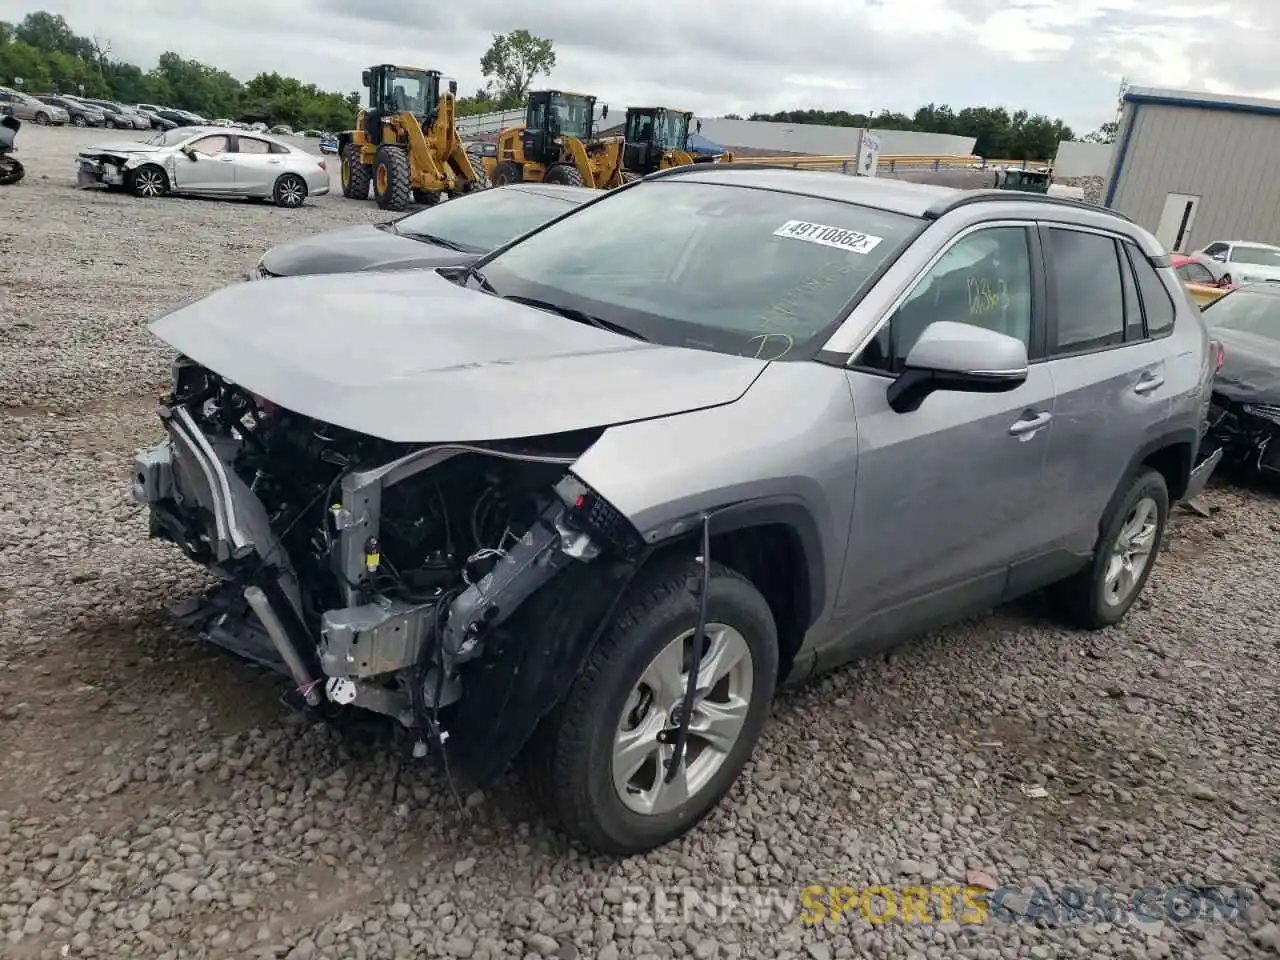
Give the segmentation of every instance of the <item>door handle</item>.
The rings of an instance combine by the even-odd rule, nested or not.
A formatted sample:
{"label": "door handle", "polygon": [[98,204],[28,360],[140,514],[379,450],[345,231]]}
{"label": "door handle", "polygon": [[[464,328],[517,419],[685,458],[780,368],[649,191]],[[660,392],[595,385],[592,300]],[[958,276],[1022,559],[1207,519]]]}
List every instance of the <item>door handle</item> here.
{"label": "door handle", "polygon": [[235,158],[231,156],[222,156],[218,158],[222,162],[234,162]]}
{"label": "door handle", "polygon": [[1152,392],[1165,384],[1165,379],[1162,375],[1149,372],[1145,372],[1140,378],[1138,382],[1134,387],[1134,392],[1143,395]]}
{"label": "door handle", "polygon": [[279,165],[283,162],[278,159],[269,159],[268,162],[274,165]]}
{"label": "door handle", "polygon": [[1049,423],[1052,418],[1052,413],[1045,412],[1029,417],[1025,416],[1010,426],[1009,433],[1012,437],[1028,438]]}

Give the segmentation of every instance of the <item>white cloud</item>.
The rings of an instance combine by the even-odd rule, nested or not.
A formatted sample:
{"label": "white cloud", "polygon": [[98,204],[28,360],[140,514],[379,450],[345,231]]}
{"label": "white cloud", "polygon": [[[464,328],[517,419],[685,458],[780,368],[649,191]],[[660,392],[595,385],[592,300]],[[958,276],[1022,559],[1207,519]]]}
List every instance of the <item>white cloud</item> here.
{"label": "white cloud", "polygon": [[1090,129],[1112,116],[1119,78],[1146,85],[1213,85],[1224,92],[1260,95],[1280,89],[1275,49],[1280,48],[1280,4],[1273,0],[1166,0],[1157,7],[1146,0],[790,0],[705,0],[701,3],[607,8],[598,16],[567,0],[544,0],[521,10],[506,0],[472,0],[456,6],[397,0],[357,6],[341,0],[135,0],[127,9],[93,0],[0,0],[0,19],[18,20],[35,6],[65,15],[76,32],[111,37],[114,54],[149,68],[165,49],[226,69],[243,79],[273,69],[341,92],[358,88],[361,67],[389,60],[437,68],[456,79],[464,95],[482,84],[478,63],[493,34],[523,27],[555,41],[559,62],[551,80],[558,86],[592,92],[620,109],[630,102],[667,102],[706,114],[802,108],[911,110],[924,103],[999,104],[1062,117],[1077,129]]}

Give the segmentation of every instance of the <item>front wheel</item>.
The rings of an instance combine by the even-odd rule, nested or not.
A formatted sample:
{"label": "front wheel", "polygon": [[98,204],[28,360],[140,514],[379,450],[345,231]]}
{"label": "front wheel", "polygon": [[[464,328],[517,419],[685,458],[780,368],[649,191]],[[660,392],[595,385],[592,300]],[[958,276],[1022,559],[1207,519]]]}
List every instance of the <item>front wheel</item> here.
{"label": "front wheel", "polygon": [[411,173],[408,154],[405,148],[395,145],[384,144],[377,149],[374,168],[374,199],[379,208],[392,211],[404,211],[409,204],[412,194]]}
{"label": "front wheel", "polygon": [[286,174],[277,179],[273,192],[273,200],[276,205],[287,208],[297,208],[303,204],[308,194],[306,183],[299,176],[292,174]]}
{"label": "front wheel", "polygon": [[349,143],[343,148],[341,156],[341,183],[343,195],[349,199],[368,200],[373,168],[361,161],[361,150],[358,145]]}
{"label": "front wheel", "polygon": [[79,127],[84,127],[86,124],[85,118],[81,115],[73,115],[71,118],[72,125]]}
{"label": "front wheel", "polygon": [[546,170],[543,179],[544,183],[574,186],[584,186],[583,176],[576,166],[569,164],[555,164]]}
{"label": "front wheel", "polygon": [[108,129],[116,129],[118,124],[111,118],[109,117],[104,120],[104,126]]}
{"label": "front wheel", "polygon": [[[588,660],[565,699],[531,746],[534,786],[547,812],[568,834],[593,851],[622,857],[653,849],[686,834],[714,809],[736,780],[760,737],[776,685],[779,664],[777,630],[768,604],[755,587],[737,572],[714,564],[707,600],[708,620],[702,649],[695,651],[692,639],[697,617],[697,601],[687,588],[688,570],[683,564],[671,567],[636,588]],[[674,752],[672,733],[679,723],[688,674],[695,663],[698,674],[685,760],[670,782],[664,774]]]}
{"label": "front wheel", "polygon": [[34,122],[41,125],[48,125],[50,122],[50,118],[48,114],[44,112],[37,112],[34,118]]}
{"label": "front wheel", "polygon": [[159,165],[149,164],[131,172],[128,177],[128,185],[131,191],[135,196],[145,198],[155,198],[163,196],[169,192],[169,181],[166,173]]}
{"label": "front wheel", "polygon": [[496,165],[491,181],[493,186],[502,186],[523,182],[523,169],[520,164],[510,161],[502,161]]}
{"label": "front wheel", "polygon": [[1090,565],[1071,578],[1055,587],[1056,598],[1066,619],[1085,629],[1098,629],[1115,624],[1123,618],[1144,587],[1158,557],[1170,507],[1170,497],[1165,479],[1157,470],[1146,468],[1133,479],[1105,519]]}

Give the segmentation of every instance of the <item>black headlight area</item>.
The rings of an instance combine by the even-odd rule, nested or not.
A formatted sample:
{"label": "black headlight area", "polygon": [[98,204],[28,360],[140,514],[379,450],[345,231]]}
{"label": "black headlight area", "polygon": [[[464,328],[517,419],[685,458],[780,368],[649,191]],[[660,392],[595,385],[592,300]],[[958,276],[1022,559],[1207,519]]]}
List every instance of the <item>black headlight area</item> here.
{"label": "black headlight area", "polygon": [[572,474],[567,474],[555,486],[555,491],[568,509],[568,519],[574,526],[606,544],[622,559],[632,561],[638,558],[645,547],[643,539],[632,523],[615,507],[596,491]]}

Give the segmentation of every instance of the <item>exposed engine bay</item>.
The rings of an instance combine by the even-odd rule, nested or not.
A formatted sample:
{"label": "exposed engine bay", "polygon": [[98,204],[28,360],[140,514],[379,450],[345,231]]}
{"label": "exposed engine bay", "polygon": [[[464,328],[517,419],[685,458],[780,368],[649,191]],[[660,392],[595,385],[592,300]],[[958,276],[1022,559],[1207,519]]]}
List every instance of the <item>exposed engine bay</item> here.
{"label": "exposed engine bay", "polygon": [[1208,435],[1224,452],[1223,462],[1228,465],[1272,476],[1280,476],[1280,404],[1257,402],[1246,402],[1238,397],[1229,397],[1220,392],[1214,392],[1210,408]]}
{"label": "exposed engine bay", "polygon": [[[296,697],[311,708],[360,707],[396,718],[404,726],[440,737],[440,711],[471,697],[474,711],[500,711],[492,696],[515,702],[513,675],[494,682],[491,661],[501,653],[500,630],[532,596],[571,568],[583,569],[605,558],[625,567],[644,547],[629,523],[567,469],[600,434],[594,431],[501,444],[399,444],[344,430],[275,406],[184,358],[175,365],[174,389],[160,411],[169,437],[137,454],[133,497],[150,508],[151,535],[171,541],[220,578],[219,586],[176,612],[212,642],[293,677]],[[548,613],[542,610],[527,631],[548,633],[539,663],[556,660]],[[534,656],[531,640],[502,670],[519,675],[520,656]],[[580,598],[588,581],[569,578],[560,591]]]}

